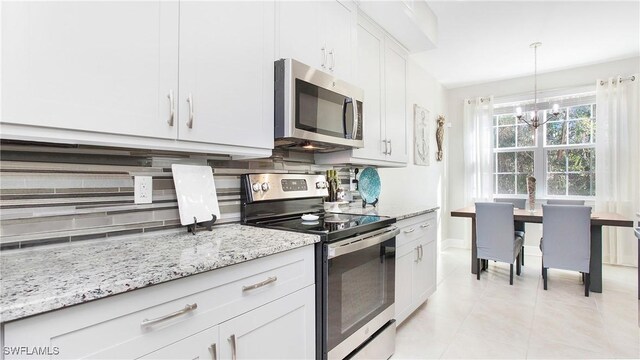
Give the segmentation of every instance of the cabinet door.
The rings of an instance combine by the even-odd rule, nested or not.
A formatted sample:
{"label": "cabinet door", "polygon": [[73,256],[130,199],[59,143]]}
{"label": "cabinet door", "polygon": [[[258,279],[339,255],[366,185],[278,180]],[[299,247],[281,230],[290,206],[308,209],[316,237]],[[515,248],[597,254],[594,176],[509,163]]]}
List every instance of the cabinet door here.
{"label": "cabinet door", "polygon": [[135,2],[74,2],[54,1],[48,2],[2,2],[2,89],[1,118],[3,123],[39,126],[43,127],[172,139],[176,137],[176,127],[170,124],[171,104],[168,95],[177,96],[178,74],[178,3],[161,1]]}
{"label": "cabinet door", "polygon": [[221,354],[223,358],[245,359],[249,358],[276,359],[293,359],[314,358],[315,354],[315,286],[312,285],[228,321],[220,325]]}
{"label": "cabinet door", "polygon": [[383,69],[384,53],[384,34],[367,20],[361,19],[358,26],[358,55],[357,77],[356,84],[364,90],[365,97],[363,109],[364,148],[353,150],[353,156],[369,159],[383,160],[385,158],[383,141],[384,127],[383,119],[384,113],[383,90],[384,83],[383,79],[384,73]]}
{"label": "cabinet door", "polygon": [[436,278],[437,258],[436,241],[421,241],[420,243],[422,255],[419,261],[415,263],[415,267],[413,280],[414,294],[414,302],[416,307],[426,301],[429,296],[435,292],[436,286]]}
{"label": "cabinet door", "polygon": [[219,359],[219,327],[215,326],[211,328],[190,336],[182,340],[146,355],[139,359],[201,359]]}
{"label": "cabinet door", "polygon": [[179,138],[183,140],[269,149],[273,149],[273,107],[274,2],[216,1],[209,2],[195,1],[180,1],[180,61]]}
{"label": "cabinet door", "polygon": [[277,19],[278,47],[277,56],[274,60],[282,58],[292,58],[318,69],[327,70],[327,54],[324,41],[321,37],[320,3],[317,1],[278,1],[277,5]]}
{"label": "cabinet door", "polygon": [[413,285],[412,278],[413,267],[417,260],[416,242],[412,242],[398,248],[396,255],[395,296],[395,314],[398,325],[404,321],[413,311],[412,302]]}
{"label": "cabinet door", "polygon": [[326,66],[330,73],[343,80],[348,81],[353,81],[353,54],[355,46],[357,12],[354,4],[349,1],[325,1],[319,3],[322,20],[321,27],[324,33],[323,39],[327,50],[327,62]]}
{"label": "cabinet door", "polygon": [[386,114],[385,119],[386,123],[385,128],[387,141],[389,141],[389,153],[386,160],[402,162],[407,162],[406,129],[407,124],[406,103],[406,55],[403,49],[390,39],[385,42],[385,112]]}

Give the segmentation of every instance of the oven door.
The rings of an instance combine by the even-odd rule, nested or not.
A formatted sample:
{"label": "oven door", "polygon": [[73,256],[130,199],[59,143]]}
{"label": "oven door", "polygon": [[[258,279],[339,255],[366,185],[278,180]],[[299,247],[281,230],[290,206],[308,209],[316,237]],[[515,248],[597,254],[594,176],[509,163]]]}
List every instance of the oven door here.
{"label": "oven door", "polygon": [[328,259],[326,310],[326,341],[329,359],[338,358],[342,359],[362,344],[394,317],[395,268],[396,236],[399,230],[392,226],[375,232],[327,245]]}

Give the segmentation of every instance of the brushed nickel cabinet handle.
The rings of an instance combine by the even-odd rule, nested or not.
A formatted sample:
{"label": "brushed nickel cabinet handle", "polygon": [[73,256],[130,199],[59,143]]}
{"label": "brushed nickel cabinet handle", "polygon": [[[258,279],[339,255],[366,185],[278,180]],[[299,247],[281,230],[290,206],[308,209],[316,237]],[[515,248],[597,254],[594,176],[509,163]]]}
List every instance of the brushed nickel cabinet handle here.
{"label": "brushed nickel cabinet handle", "polygon": [[251,285],[245,286],[242,287],[242,292],[255,289],[262,287],[266,285],[274,282],[278,280],[276,276],[271,276],[273,277],[268,277],[267,279],[257,283]]}
{"label": "brushed nickel cabinet handle", "polygon": [[415,257],[414,262],[418,263],[420,259],[419,246],[416,246],[415,249],[416,255],[416,259]]}
{"label": "brushed nickel cabinet handle", "polygon": [[331,67],[330,65],[329,70],[333,71],[335,66],[335,54],[334,49],[332,49],[329,51],[329,55],[331,55]]}
{"label": "brushed nickel cabinet handle", "polygon": [[422,224],[421,227],[422,228],[427,228],[431,226],[431,224],[425,223],[426,224]]}
{"label": "brushed nickel cabinet handle", "polygon": [[321,49],[321,50],[323,54],[322,60],[321,67],[324,68],[326,67],[327,57],[326,48],[324,45]]}
{"label": "brushed nickel cabinet handle", "polygon": [[236,360],[237,358],[236,339],[235,334],[232,334],[228,339],[228,340],[231,344],[232,356],[232,360]]}
{"label": "brushed nickel cabinet handle", "polygon": [[389,150],[388,155],[392,155],[392,144],[391,140],[388,140],[389,146]]}
{"label": "brushed nickel cabinet handle", "polygon": [[410,228],[412,229],[405,230],[402,232],[407,233],[411,233],[415,231],[415,228]]}
{"label": "brushed nickel cabinet handle", "polygon": [[421,261],[423,257],[423,245],[419,245],[419,260]]}
{"label": "brushed nickel cabinet handle", "polygon": [[187,127],[191,129],[193,127],[194,115],[194,110],[192,94],[189,94],[186,100],[188,102],[189,106],[189,117],[187,123]]}
{"label": "brushed nickel cabinet handle", "polygon": [[167,96],[169,100],[170,104],[170,114],[169,118],[167,122],[170,125],[168,126],[172,126],[174,125],[175,111],[175,105],[174,101],[173,92],[174,91],[170,90],[168,95]]}
{"label": "brushed nickel cabinet handle", "polygon": [[388,148],[387,141],[386,139],[381,141],[384,143],[384,149],[383,154],[388,155],[388,150],[387,150]]}
{"label": "brushed nickel cabinet handle", "polygon": [[212,355],[212,360],[217,360],[217,352],[216,343],[213,343],[209,348],[210,351]]}
{"label": "brushed nickel cabinet handle", "polygon": [[172,313],[153,319],[149,320],[150,319],[144,319],[141,324],[141,327],[144,328],[148,327],[167,320],[187,313],[197,309],[197,303],[192,304],[188,304],[182,309]]}

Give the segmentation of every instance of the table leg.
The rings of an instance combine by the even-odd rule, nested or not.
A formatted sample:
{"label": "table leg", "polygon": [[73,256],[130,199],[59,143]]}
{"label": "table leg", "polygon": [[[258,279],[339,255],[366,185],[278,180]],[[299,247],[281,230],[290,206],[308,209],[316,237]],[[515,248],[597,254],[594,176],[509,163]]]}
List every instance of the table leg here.
{"label": "table leg", "polygon": [[602,225],[591,225],[591,249],[590,272],[590,291],[597,293],[602,293]]}
{"label": "table leg", "polygon": [[474,216],[473,218],[471,218],[472,222],[471,253],[471,271],[472,275],[477,273],[476,269],[477,259],[476,235],[476,220]]}

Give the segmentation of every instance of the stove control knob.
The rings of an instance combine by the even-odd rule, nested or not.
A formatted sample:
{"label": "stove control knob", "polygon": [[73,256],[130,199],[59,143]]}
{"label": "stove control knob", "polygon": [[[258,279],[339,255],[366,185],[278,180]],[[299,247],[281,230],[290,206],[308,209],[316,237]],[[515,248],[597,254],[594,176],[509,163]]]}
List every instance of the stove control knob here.
{"label": "stove control knob", "polygon": [[252,186],[252,190],[255,192],[259,192],[261,188],[260,184],[258,183],[253,183]]}
{"label": "stove control knob", "polygon": [[268,191],[270,187],[269,188],[269,183],[267,182],[263,182],[261,186],[262,190],[264,191]]}

